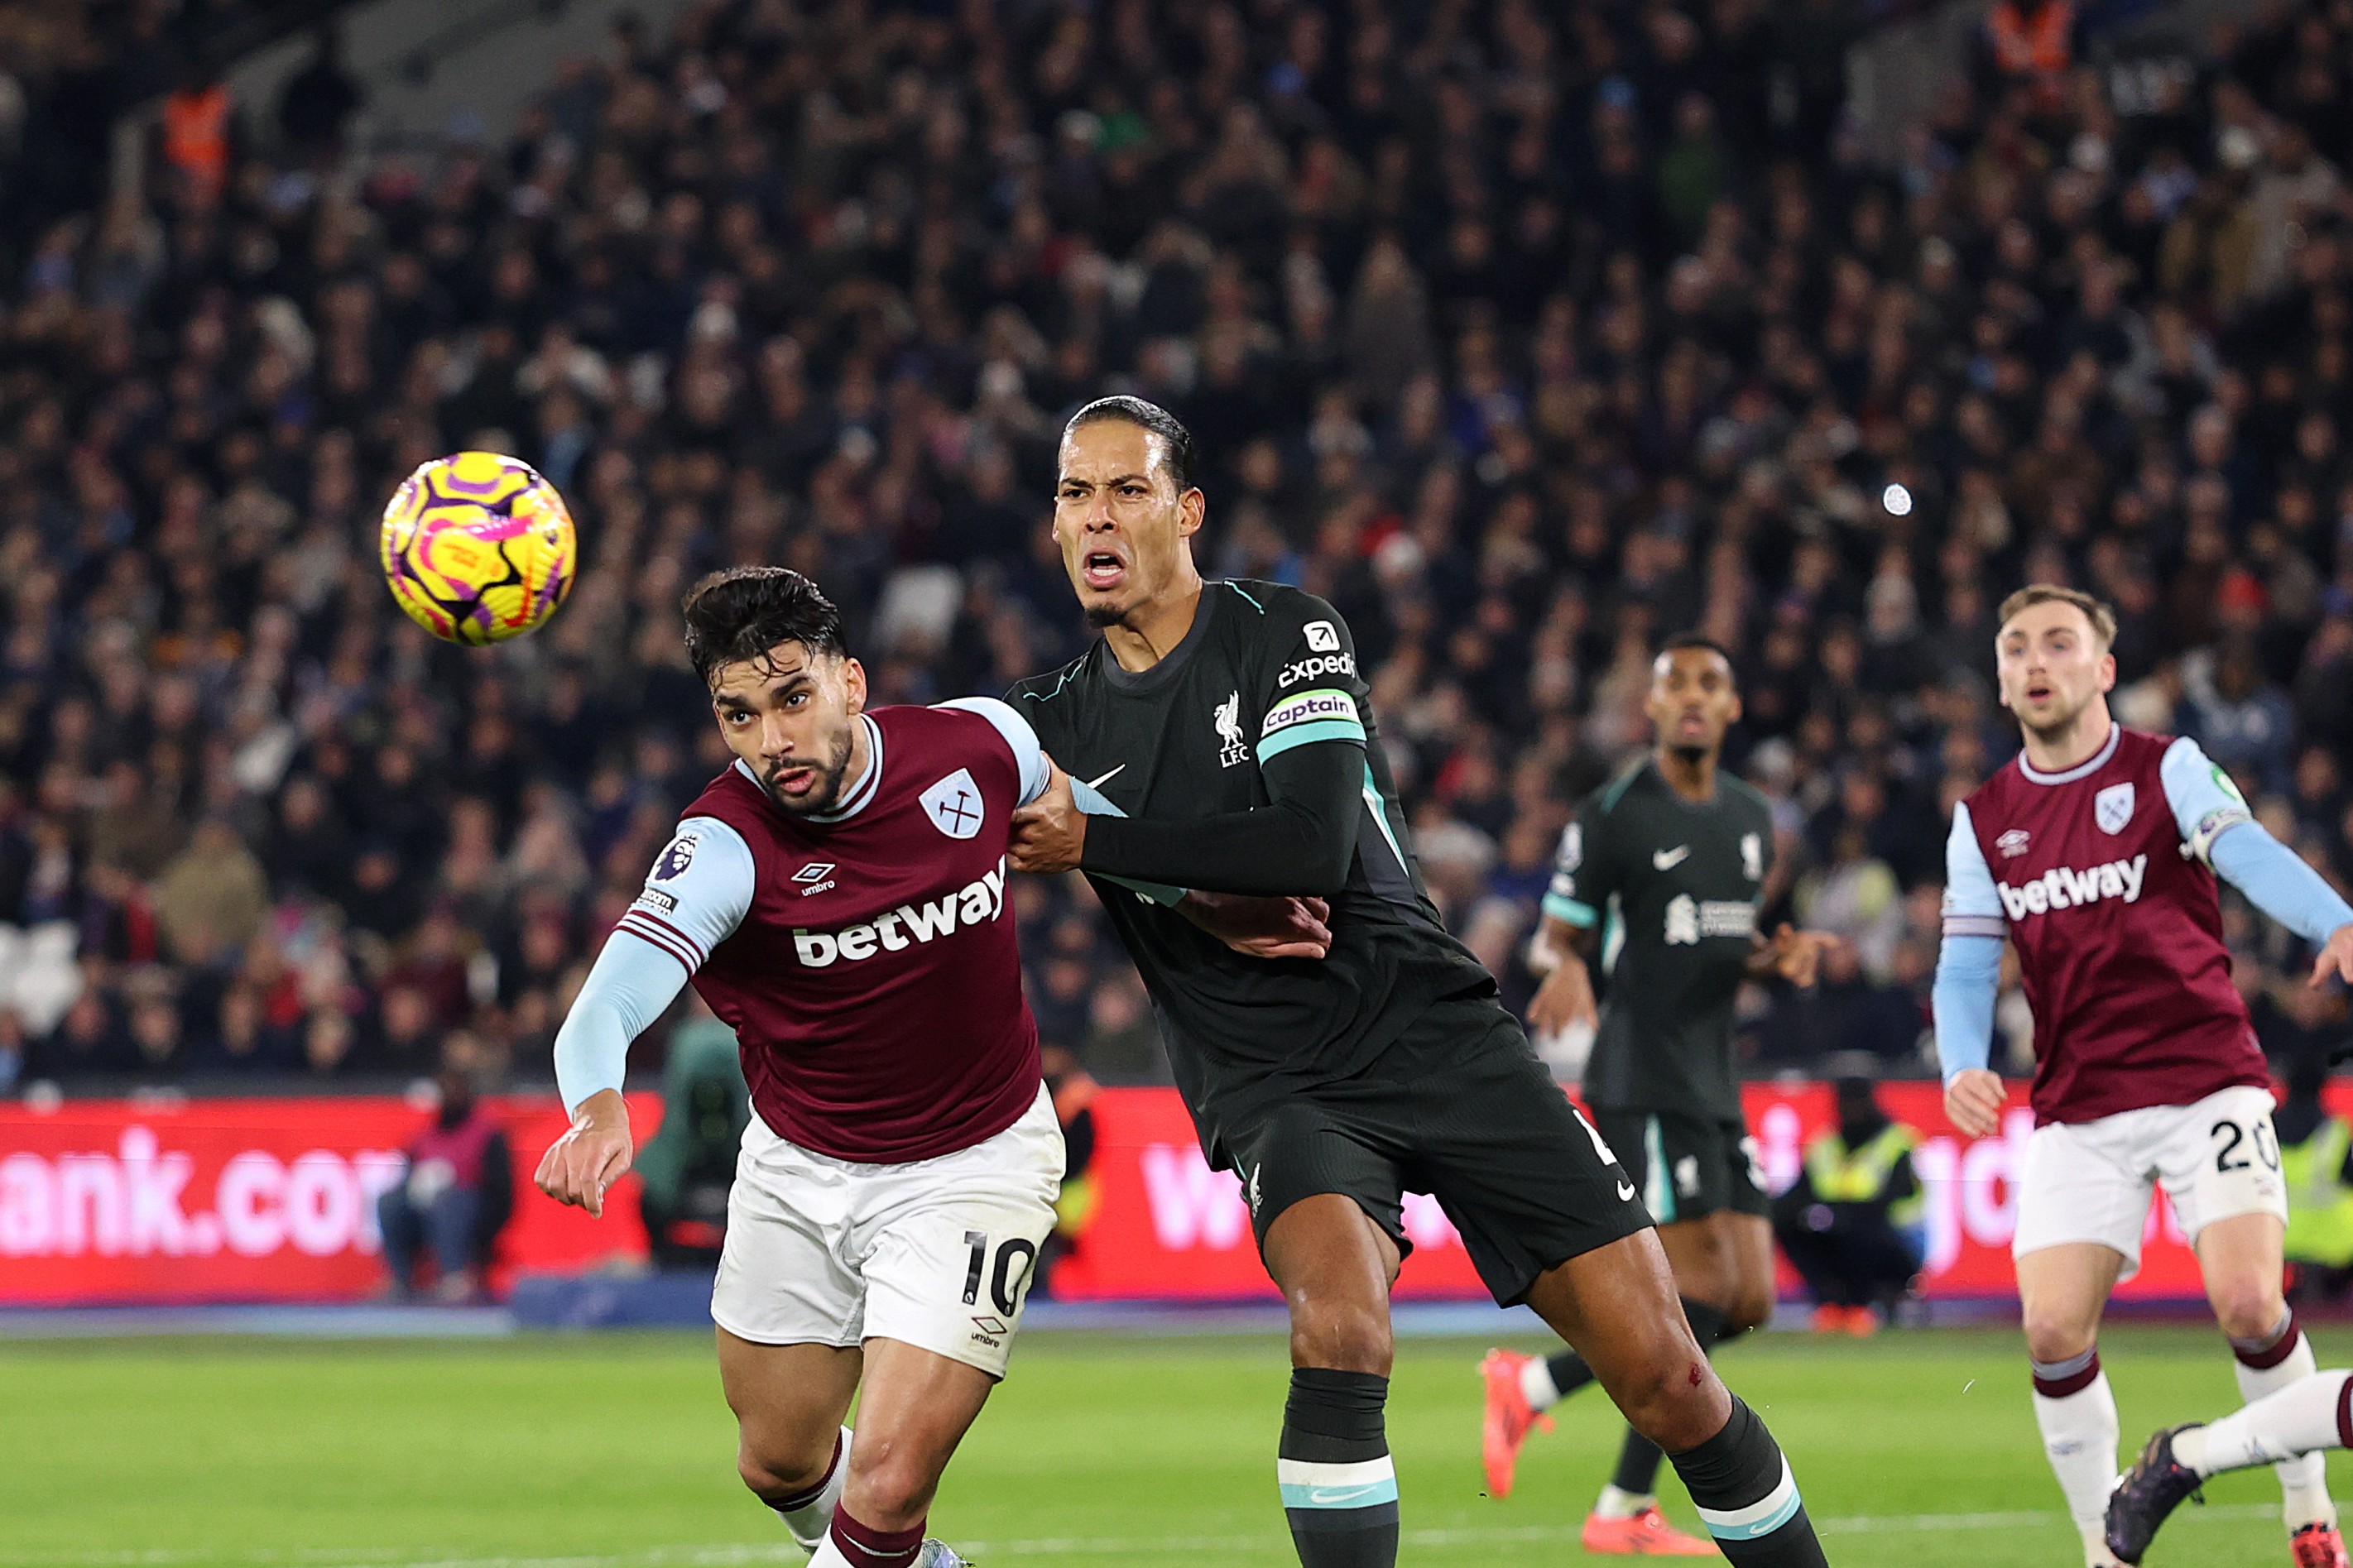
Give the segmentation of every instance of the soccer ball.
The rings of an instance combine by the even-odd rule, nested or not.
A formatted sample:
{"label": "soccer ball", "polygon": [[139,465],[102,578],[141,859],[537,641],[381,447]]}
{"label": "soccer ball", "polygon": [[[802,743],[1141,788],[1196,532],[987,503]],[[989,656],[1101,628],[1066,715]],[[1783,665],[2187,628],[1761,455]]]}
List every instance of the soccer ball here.
{"label": "soccer ball", "polygon": [[441,640],[470,646],[502,641],[543,626],[567,596],[576,574],[578,549],[575,528],[555,488],[519,458],[471,450],[423,464],[404,482],[384,510],[380,536],[382,563],[392,595],[409,617]]}

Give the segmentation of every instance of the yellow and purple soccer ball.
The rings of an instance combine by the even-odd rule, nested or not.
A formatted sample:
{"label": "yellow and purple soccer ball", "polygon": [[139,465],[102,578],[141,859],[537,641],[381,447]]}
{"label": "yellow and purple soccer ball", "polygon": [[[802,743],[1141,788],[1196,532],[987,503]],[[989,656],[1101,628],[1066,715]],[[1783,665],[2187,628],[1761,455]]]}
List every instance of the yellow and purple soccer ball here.
{"label": "yellow and purple soccer ball", "polygon": [[543,625],[565,601],[576,577],[578,549],[575,527],[555,487],[519,458],[469,450],[423,464],[403,483],[384,510],[380,537],[382,563],[391,593],[405,613],[438,639],[477,647],[521,636]]}

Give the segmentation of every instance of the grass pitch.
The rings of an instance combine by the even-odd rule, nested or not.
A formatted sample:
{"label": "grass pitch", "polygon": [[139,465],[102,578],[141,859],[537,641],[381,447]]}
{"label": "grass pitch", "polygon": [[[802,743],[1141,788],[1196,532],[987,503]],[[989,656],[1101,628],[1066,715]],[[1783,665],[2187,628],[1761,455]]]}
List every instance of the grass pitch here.
{"label": "grass pitch", "polygon": [[[0,1568],[710,1568],[798,1561],[779,1526],[734,1481],[732,1430],[705,1337],[648,1335],[375,1344],[188,1340],[0,1344]],[[984,1565],[1277,1568],[1294,1563],[1273,1497],[1271,1459],[1287,1372],[1280,1336],[1146,1339],[1044,1332],[1024,1338],[1013,1368],[948,1477],[932,1524]],[[2073,1566],[2080,1559],[2032,1425],[2016,1332],[1947,1331],[1850,1342],[1768,1335],[1726,1352],[1725,1375],[1767,1418],[1788,1450],[1834,1564]],[[1560,1431],[1532,1437],[1511,1500],[1483,1498],[1477,1461],[1477,1343],[1419,1340],[1401,1346],[1388,1422],[1406,1508],[1404,1563],[1425,1566],[1583,1562],[1576,1531],[1616,1450],[1615,1413],[1590,1392],[1560,1409]],[[2238,1403],[2227,1352],[2211,1329],[2116,1328],[2103,1337],[2129,1450],[2158,1423],[2220,1414]],[[2204,1510],[2186,1506],[2150,1554],[2151,1565],[2284,1564],[2275,1482],[2261,1472],[2218,1480]],[[2322,1364],[2344,1364],[2353,1336],[2327,1327],[2316,1337]],[[1662,1474],[1668,1511],[1688,1529],[1695,1519],[1670,1468]]]}

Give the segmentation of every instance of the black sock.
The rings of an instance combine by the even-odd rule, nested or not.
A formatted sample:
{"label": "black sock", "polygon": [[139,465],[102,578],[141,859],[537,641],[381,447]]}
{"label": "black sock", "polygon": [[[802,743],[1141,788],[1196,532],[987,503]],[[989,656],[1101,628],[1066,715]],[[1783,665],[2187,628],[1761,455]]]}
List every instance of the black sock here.
{"label": "black sock", "polygon": [[1718,1434],[1672,1459],[1715,1543],[1731,1563],[1763,1568],[1827,1568],[1827,1563],[1786,1460],[1761,1420],[1735,1394],[1731,1416]]}
{"label": "black sock", "polygon": [[1306,1368],[1293,1370],[1279,1450],[1279,1483],[1294,1545],[1303,1568],[1394,1568],[1398,1544],[1398,1491],[1385,1436],[1384,1408],[1389,1379],[1376,1374]]}
{"label": "black sock", "polygon": [[[1681,1302],[1703,1353],[1727,1336],[1728,1320],[1722,1309],[1686,1298]],[[1564,1399],[1595,1380],[1594,1373],[1573,1349],[1565,1349],[1546,1361],[1546,1367],[1560,1398]]]}
{"label": "black sock", "polygon": [[[1623,1491],[1637,1496],[1654,1495],[1657,1473],[1664,1456],[1660,1447],[1629,1426],[1622,1441],[1620,1454],[1611,1484]],[[1696,1341],[1704,1353],[1733,1335],[1727,1312],[1715,1305],[1684,1298],[1681,1302]]]}

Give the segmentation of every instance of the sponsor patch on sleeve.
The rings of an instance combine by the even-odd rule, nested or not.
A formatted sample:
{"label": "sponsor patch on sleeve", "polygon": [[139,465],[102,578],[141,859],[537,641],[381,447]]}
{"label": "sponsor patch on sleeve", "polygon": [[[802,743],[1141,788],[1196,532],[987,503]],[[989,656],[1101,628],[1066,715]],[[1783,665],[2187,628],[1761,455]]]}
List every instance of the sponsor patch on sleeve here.
{"label": "sponsor patch on sleeve", "polygon": [[678,900],[673,895],[658,889],[649,887],[644,889],[634,901],[635,907],[643,907],[667,914],[674,914],[678,907]]}

